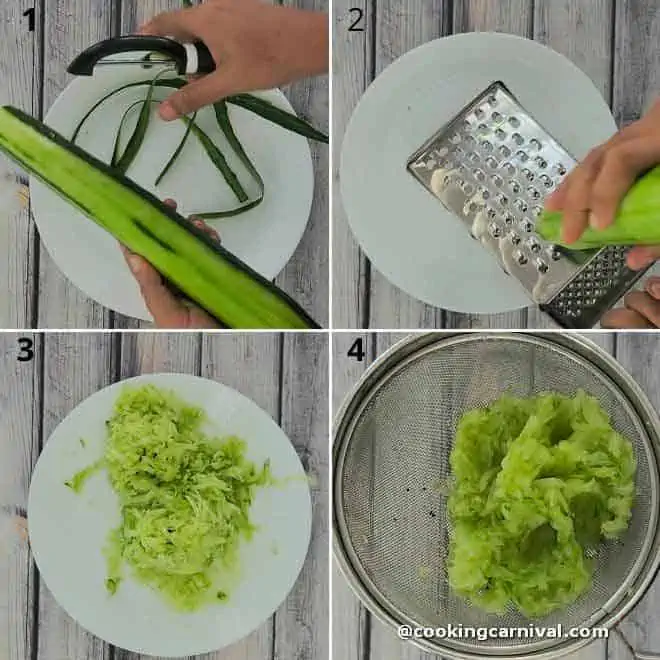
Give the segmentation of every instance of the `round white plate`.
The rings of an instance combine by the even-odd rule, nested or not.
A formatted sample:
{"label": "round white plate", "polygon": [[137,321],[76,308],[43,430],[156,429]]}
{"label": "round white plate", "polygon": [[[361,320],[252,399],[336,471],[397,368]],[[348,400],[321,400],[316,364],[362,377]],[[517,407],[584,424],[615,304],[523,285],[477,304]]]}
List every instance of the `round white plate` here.
{"label": "round white plate", "polygon": [[[135,652],[168,657],[186,656],[214,651],[232,644],[259,627],[283,602],[299,574],[307,552],[311,531],[311,501],[307,479],[293,446],[278,425],[253,402],[232,389],[213,381],[181,374],[155,374],[126,380],[101,390],[82,402],[59,424],[47,442],[34,471],[29,493],[28,520],[31,546],[40,574],[60,605],[84,628],[110,643]],[[102,550],[109,530],[119,523],[119,505],[103,471],[91,477],[79,495],[63,485],[67,479],[102,455],[105,435],[105,423],[123,386],[149,383],[175,391],[180,397],[206,410],[210,423],[209,430],[220,435],[236,434],[247,442],[249,458],[260,464],[268,458],[275,478],[287,478],[286,485],[257,490],[250,517],[259,528],[251,542],[244,542],[241,551],[241,579],[226,603],[210,605],[194,613],[179,613],[168,606],[156,593],[129,578],[129,570],[114,597],[105,590],[106,565]],[[87,440],[86,448],[81,446],[79,438]]]}
{"label": "round white plate", "polygon": [[531,304],[520,285],[504,273],[492,256],[470,236],[464,225],[406,171],[407,161],[416,150],[492,82],[500,80],[510,89],[524,108],[575,157],[582,158],[594,146],[609,138],[617,128],[608,107],[591,80],[565,57],[533,41],[511,35],[488,33],[468,33],[435,40],[419,47],[394,62],[369,87],[352,116],[343,143],[340,168],[340,188],[351,231],[375,268],[399,288],[426,303],[458,312],[482,314],[514,310]]}
{"label": "round white plate", "polygon": [[[229,111],[237,134],[265,181],[267,195],[260,206],[242,215],[207,222],[220,232],[224,246],[269,280],[274,279],[290,259],[302,237],[311,211],[314,183],[312,161],[308,141],[236,106],[230,106]],[[113,238],[41,183],[31,178],[31,195],[33,211],[40,236],[48,252],[59,268],[76,287],[101,304],[123,314],[145,320],[151,320],[137,287]],[[153,183],[176,148],[185,130],[183,122],[166,123],[157,118],[154,105],[154,115],[141,151],[126,175],[161,199],[176,198],[182,215],[227,209],[238,205],[235,197],[206,155],[197,139],[191,136],[177,162],[157,188]],[[104,95],[126,83],[153,78],[154,73],[137,67],[115,65],[97,68],[93,77],[76,79],[60,94],[44,121],[66,137],[70,137],[86,112]],[[118,126],[123,113],[132,103],[145,98],[146,86],[127,90],[108,101],[91,116],[76,143],[109,163]],[[199,124],[222,150],[248,192],[256,193],[256,185],[229,147],[215,121],[213,109],[207,108],[198,114]],[[285,110],[294,111],[285,96],[279,90],[259,93]],[[124,135],[130,134],[138,116],[134,112]],[[163,98],[170,90],[157,91],[157,98]]]}

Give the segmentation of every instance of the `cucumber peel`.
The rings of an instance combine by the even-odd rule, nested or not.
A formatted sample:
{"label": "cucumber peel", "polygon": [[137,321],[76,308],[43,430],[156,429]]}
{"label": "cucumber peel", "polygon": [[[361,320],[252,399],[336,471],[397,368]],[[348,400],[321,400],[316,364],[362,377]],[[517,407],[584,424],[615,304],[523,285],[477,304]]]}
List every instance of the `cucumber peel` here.
{"label": "cucumber peel", "polygon": [[92,155],[73,144],[48,126],[11,106],[0,107],[0,149],[135,253],[146,259],[166,278],[188,297],[227,327],[239,329],[311,329],[320,327],[293,300],[206,234],[148,192]]}
{"label": "cucumber peel", "polygon": [[567,245],[561,239],[561,228],[563,220],[563,212],[543,211],[536,228],[543,239],[573,250],[587,250],[615,245],[635,246],[640,245],[660,245],[660,165],[641,177],[626,194],[616,214],[614,223],[605,229],[599,230],[588,227],[576,242]]}

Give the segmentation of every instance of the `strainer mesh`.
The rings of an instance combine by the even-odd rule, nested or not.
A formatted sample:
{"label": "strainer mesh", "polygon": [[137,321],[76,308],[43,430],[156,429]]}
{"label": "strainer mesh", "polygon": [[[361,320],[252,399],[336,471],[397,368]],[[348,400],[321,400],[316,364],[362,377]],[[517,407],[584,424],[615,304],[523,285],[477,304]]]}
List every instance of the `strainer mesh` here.
{"label": "strainer mesh", "polygon": [[[382,601],[404,621],[431,627],[454,625],[485,627],[525,627],[531,622],[513,610],[504,616],[487,615],[451,593],[447,581],[448,524],[443,493],[438,484],[450,475],[448,462],[458,420],[469,409],[484,406],[503,395],[527,396],[550,390],[572,395],[579,388],[598,398],[611,417],[614,427],[633,443],[638,464],[637,493],[631,525],[621,541],[604,546],[599,553],[592,588],[572,606],[537,623],[541,625],[581,626],[609,601],[634,567],[649,527],[652,508],[652,484],[648,438],[636,413],[613,382],[579,355],[549,344],[528,339],[500,337],[443,345],[414,359],[382,384],[356,421],[343,464],[341,492],[347,535],[356,557]],[[472,648],[504,651],[505,647],[539,640],[519,638],[514,641],[505,639],[469,640]]]}

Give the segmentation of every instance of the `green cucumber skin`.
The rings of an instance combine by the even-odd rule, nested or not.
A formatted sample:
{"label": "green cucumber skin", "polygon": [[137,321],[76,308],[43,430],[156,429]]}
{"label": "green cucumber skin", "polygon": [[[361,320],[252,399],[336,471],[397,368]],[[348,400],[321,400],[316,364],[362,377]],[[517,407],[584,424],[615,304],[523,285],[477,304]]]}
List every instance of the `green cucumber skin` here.
{"label": "green cucumber skin", "polygon": [[[206,249],[211,249],[222,265],[231,268],[236,291],[243,288],[245,294],[264,296],[264,309],[246,313],[239,300],[228,300],[226,304],[233,309],[226,315],[203,304],[207,311],[228,327],[244,329],[319,329],[318,324],[287,295],[225,249],[204,232],[193,225],[154,196],[124,176],[114,171],[101,161],[73,144],[53,130],[16,108],[5,106],[0,109],[0,148],[26,168],[108,231],[115,233],[99,218],[98,210],[86,208],[72,194],[54,185],[49,179],[48,172],[49,166],[58,164],[52,160],[41,168],[21,155],[21,150],[12,139],[12,123],[16,120],[36,133],[33,138],[47,141],[49,145],[65,151],[115,184],[119,184],[125,191],[139,197],[146,209],[157,212],[164,222],[163,229],[167,231],[167,221],[173,221],[181,240],[187,234],[203,244]],[[181,257],[172,250],[169,255],[162,246],[158,253],[167,267],[160,271],[195,300],[196,293],[185,280],[192,272],[182,279],[175,276],[181,267]],[[138,219],[129,217],[123,209],[123,216],[114,219],[122,222],[123,237],[129,236],[139,243],[144,241],[144,230],[137,231]],[[205,264],[199,272],[195,271],[196,285],[208,287],[212,268],[206,253],[200,255],[200,261]],[[190,241],[185,241],[184,250],[193,249]],[[223,283],[227,287],[233,286],[230,280]],[[271,309],[274,302],[277,309]],[[138,216],[140,209],[136,208]]]}
{"label": "green cucumber skin", "polygon": [[618,210],[613,224],[602,230],[587,228],[578,241],[567,245],[561,241],[561,227],[563,219],[563,213],[545,211],[540,218],[537,229],[542,238],[572,250],[586,250],[615,245],[633,246],[660,245],[660,165],[641,177],[626,194]]}

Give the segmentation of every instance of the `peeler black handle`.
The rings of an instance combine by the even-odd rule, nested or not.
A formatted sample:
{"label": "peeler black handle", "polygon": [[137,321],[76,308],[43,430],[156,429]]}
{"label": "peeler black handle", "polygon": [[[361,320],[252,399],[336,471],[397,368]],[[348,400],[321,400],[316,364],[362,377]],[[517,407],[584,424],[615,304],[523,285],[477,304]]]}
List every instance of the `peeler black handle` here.
{"label": "peeler black handle", "polygon": [[114,54],[138,51],[151,51],[169,57],[176,66],[177,72],[181,75],[206,74],[213,72],[216,67],[215,62],[210,52],[204,43],[200,41],[189,44],[183,44],[169,38],[148,36],[123,36],[102,41],[91,46],[75,58],[68,68],[68,73],[79,76],[92,76],[95,65],[102,59]]}

